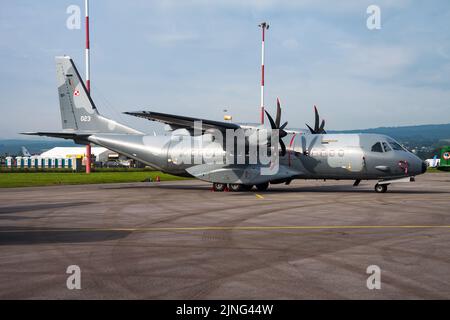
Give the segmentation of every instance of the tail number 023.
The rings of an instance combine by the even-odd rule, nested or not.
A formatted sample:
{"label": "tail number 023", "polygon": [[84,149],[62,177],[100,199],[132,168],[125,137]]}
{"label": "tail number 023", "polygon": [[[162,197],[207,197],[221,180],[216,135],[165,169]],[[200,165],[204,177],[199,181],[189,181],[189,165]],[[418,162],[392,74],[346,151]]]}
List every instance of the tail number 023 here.
{"label": "tail number 023", "polygon": [[90,122],[91,120],[91,116],[80,116],[80,121],[83,122]]}

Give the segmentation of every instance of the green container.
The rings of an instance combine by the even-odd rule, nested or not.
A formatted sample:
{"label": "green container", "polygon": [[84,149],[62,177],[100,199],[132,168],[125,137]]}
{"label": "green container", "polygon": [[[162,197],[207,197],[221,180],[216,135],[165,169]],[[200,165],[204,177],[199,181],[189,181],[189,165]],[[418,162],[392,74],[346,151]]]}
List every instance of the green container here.
{"label": "green container", "polygon": [[440,152],[440,163],[438,167],[439,170],[448,171],[450,171],[450,146],[446,146],[442,148]]}

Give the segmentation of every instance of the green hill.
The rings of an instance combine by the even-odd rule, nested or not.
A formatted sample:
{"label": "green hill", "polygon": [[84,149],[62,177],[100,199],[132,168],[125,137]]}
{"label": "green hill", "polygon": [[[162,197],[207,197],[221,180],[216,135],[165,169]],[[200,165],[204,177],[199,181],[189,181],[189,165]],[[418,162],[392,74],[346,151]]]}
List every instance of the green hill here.
{"label": "green hill", "polygon": [[349,133],[373,133],[384,134],[392,137],[402,142],[402,143],[415,144],[421,143],[422,144],[434,144],[442,140],[450,140],[450,124],[440,124],[436,125],[421,125],[413,126],[391,127],[384,127],[365,129],[356,130],[334,131],[332,132]]}
{"label": "green hill", "polygon": [[65,147],[78,146],[71,141],[67,140],[55,139],[42,140],[28,139],[8,139],[6,140],[0,140],[0,156],[11,155],[21,155],[22,152],[21,147],[24,145],[31,154],[39,154],[54,147]]}
{"label": "green hill", "polygon": [[[373,133],[384,134],[392,137],[400,142],[411,150],[415,150],[420,157],[424,158],[428,158],[433,156],[442,145],[450,145],[450,122],[449,124],[427,125],[392,127],[384,127],[353,130],[345,130],[337,131],[329,130],[328,133]],[[34,139],[10,139],[8,140],[0,140],[0,156],[9,155],[17,155],[21,154],[21,147],[24,146],[28,149],[30,153],[40,153],[51,148],[59,146],[77,146],[69,140],[49,139],[36,140]]]}

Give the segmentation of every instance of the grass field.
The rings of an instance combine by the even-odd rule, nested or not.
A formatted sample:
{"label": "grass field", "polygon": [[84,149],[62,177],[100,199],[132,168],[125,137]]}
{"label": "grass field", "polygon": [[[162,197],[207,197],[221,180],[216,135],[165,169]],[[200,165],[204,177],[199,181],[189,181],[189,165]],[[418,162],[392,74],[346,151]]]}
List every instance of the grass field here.
{"label": "grass field", "polygon": [[427,173],[438,173],[449,172],[444,170],[439,170],[436,168],[430,167],[428,168],[427,169]]}
{"label": "grass field", "polygon": [[[108,183],[133,182],[138,182],[149,181],[149,179],[155,180],[158,175],[162,181],[182,180],[188,178],[184,178],[162,173],[158,171],[122,171],[110,172],[106,171],[98,172],[94,172],[88,175],[84,173],[64,172],[36,172],[30,171],[28,172],[0,172],[0,188],[17,187],[45,186],[56,185],[85,184]],[[428,168],[427,172],[432,173],[444,172],[433,168]]]}
{"label": "grass field", "polygon": [[178,177],[166,174],[156,171],[132,171],[128,172],[94,172],[88,175],[84,173],[60,173],[50,172],[8,173],[0,173],[0,188],[17,187],[43,186],[56,185],[85,184],[107,183],[136,182],[148,181],[149,177],[154,181],[158,175],[162,181],[179,180],[187,178]]}

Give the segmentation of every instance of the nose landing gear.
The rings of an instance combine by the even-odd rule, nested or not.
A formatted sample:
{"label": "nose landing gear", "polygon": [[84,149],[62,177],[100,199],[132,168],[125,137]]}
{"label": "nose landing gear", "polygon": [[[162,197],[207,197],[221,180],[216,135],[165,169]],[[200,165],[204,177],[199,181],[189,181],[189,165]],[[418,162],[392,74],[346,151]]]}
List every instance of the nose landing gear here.
{"label": "nose landing gear", "polygon": [[387,187],[389,184],[398,183],[414,182],[415,180],[414,176],[409,176],[405,177],[392,179],[385,179],[379,180],[374,189],[378,193],[384,193],[387,191]]}
{"label": "nose landing gear", "polygon": [[387,184],[379,184],[377,183],[374,188],[375,192],[380,193],[385,193],[387,190]]}

